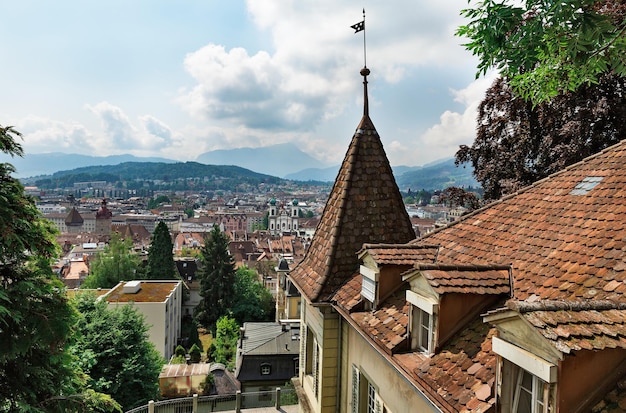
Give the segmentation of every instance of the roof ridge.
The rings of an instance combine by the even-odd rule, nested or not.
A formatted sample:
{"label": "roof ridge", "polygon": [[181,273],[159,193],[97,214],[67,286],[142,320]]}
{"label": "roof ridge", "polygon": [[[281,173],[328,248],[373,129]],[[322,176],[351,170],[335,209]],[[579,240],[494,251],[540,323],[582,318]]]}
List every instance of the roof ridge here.
{"label": "roof ridge", "polygon": [[427,270],[460,271],[481,271],[498,270],[509,271],[512,269],[512,265],[493,264],[461,264],[463,265],[456,264],[434,263],[428,263],[416,262],[414,267],[419,270]]}
{"label": "roof ridge", "polygon": [[517,311],[521,313],[539,311],[588,311],[593,310],[597,311],[616,310],[626,310],[626,303],[607,300],[586,300],[571,301],[557,300],[524,301],[508,300],[506,306],[510,309]]}

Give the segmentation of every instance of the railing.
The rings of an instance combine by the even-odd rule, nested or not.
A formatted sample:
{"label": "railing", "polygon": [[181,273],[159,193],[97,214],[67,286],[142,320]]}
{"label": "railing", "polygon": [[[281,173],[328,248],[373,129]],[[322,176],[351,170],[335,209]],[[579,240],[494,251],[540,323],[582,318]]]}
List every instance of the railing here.
{"label": "railing", "polygon": [[191,397],[177,398],[160,401],[151,401],[146,405],[128,411],[125,413],[197,413],[231,411],[239,412],[244,409],[274,406],[278,410],[283,405],[293,405],[298,403],[296,393],[294,389],[286,389],[276,388],[275,390],[243,393],[239,391],[234,395],[216,396],[202,396],[194,395]]}

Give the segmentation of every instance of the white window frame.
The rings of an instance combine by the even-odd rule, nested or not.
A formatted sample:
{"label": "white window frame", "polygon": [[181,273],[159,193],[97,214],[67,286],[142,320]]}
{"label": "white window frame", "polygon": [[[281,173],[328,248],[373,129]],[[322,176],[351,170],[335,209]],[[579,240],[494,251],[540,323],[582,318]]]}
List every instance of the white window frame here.
{"label": "white window frame", "polygon": [[[547,401],[547,383],[531,373],[521,368],[519,368],[516,379],[512,410],[513,413],[518,413],[520,407],[520,398],[523,392],[530,396],[530,409],[529,413],[546,413],[548,404]],[[526,375],[531,377],[530,388],[524,387],[523,380]],[[529,411],[525,409],[523,412]]]}
{"label": "white window frame", "polygon": [[260,370],[261,375],[270,375],[271,373],[271,365],[266,363],[262,364],[261,363]]}
{"label": "white window frame", "polygon": [[[436,324],[436,318],[438,310],[438,305],[435,300],[422,296],[410,290],[406,290],[406,300],[411,304],[410,325],[411,348],[426,354],[431,354],[434,348]],[[424,332],[427,336],[427,346],[424,345]]]}

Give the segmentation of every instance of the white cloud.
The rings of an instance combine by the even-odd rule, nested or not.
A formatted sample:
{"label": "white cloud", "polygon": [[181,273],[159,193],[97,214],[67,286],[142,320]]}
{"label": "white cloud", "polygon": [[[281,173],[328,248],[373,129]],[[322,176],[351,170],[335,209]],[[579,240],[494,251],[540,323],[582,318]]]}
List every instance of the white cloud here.
{"label": "white cloud", "polygon": [[93,150],[93,135],[82,124],[75,122],[64,122],[41,117],[30,116],[25,118],[17,123],[17,128],[23,135],[23,146],[26,153],[63,152],[74,153],[81,149]]}
{"label": "white cloud", "polygon": [[461,113],[450,111],[446,111],[440,116],[439,123],[432,126],[419,138],[420,143],[439,153],[455,153],[459,145],[473,142],[475,135],[477,111],[486,90],[492,83],[496,75],[494,72],[487,76],[479,79],[473,82],[465,88],[461,90],[453,90],[452,93],[455,101],[461,103],[465,106],[465,110]]}

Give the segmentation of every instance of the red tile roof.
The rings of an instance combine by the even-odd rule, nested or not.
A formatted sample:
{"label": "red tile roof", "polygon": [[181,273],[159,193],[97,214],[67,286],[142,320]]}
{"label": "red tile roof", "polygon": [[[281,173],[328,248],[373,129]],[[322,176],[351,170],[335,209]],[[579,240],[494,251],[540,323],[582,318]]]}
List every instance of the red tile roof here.
{"label": "red tile roof", "polygon": [[313,302],[325,302],[349,278],[359,269],[359,261],[356,254],[364,243],[390,243],[405,244],[416,237],[378,134],[369,116],[365,113],[352,139],[310,245],[304,258],[291,272],[290,277],[303,295]]}
{"label": "red tile roof", "polygon": [[369,244],[364,244],[359,254],[360,258],[366,251],[375,261],[379,265],[413,265],[416,261],[425,262],[435,262],[439,247],[435,245],[393,244]]}
{"label": "red tile roof", "polygon": [[[515,299],[574,300],[586,299],[623,301],[626,290],[626,255],[623,250],[626,246],[626,141],[625,141],[547,178],[523,190],[464,217],[460,220],[415,242],[441,245],[438,261],[442,263],[456,263],[513,265],[513,295]],[[593,189],[582,195],[576,195],[571,192],[587,177],[603,177]]]}
{"label": "red tile roof", "polygon": [[497,295],[510,293],[510,266],[453,265],[431,264],[416,263],[416,267],[420,272],[428,281],[433,290],[439,294],[452,293],[485,294]]}
{"label": "red tile roof", "polygon": [[494,384],[495,380],[496,358],[491,348],[491,338],[495,332],[495,328],[491,328],[483,322],[481,318],[477,318],[456,336],[437,353],[431,356],[426,356],[420,353],[412,353],[398,354],[393,356],[401,364],[408,368],[416,382],[420,384],[437,399],[443,399],[454,411],[463,412],[486,412],[495,405]]}
{"label": "red tile roof", "polygon": [[[512,298],[506,308],[515,310],[558,349],[566,353],[583,349],[626,348],[626,140],[619,144],[547,178],[523,190],[464,217],[460,220],[421,239],[413,241],[409,245],[439,245],[436,263],[417,262],[415,266],[438,293],[464,292],[494,294],[510,292]],[[484,411],[494,407],[495,355],[491,350],[491,337],[496,331],[477,317],[430,357],[415,352],[391,353],[404,370],[411,371],[416,384],[440,402],[458,411]],[[381,303],[376,312],[343,314],[358,322],[359,327],[386,353],[394,349],[393,343],[406,338],[407,320],[402,318],[408,311],[402,301],[402,288],[389,299]],[[339,309],[351,309],[358,298],[355,280],[350,280],[334,295]],[[401,257],[392,257],[387,263],[403,262]]]}

